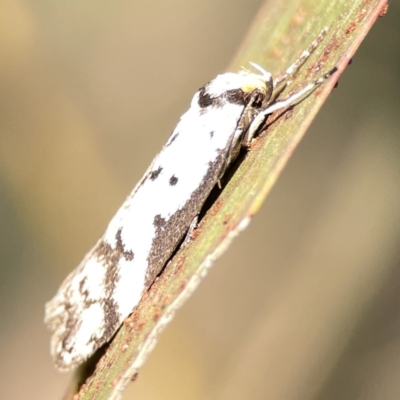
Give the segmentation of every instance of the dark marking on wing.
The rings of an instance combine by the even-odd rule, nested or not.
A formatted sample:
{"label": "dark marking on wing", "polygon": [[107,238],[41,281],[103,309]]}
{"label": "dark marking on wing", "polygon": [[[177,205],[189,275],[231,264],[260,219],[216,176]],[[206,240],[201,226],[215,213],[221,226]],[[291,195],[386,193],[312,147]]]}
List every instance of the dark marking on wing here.
{"label": "dark marking on wing", "polygon": [[134,258],[134,253],[130,250],[126,250],[122,240],[122,227],[117,232],[115,238],[115,249],[108,243],[102,240],[97,247],[93,255],[103,264],[106,269],[105,280],[105,287],[106,291],[102,305],[104,312],[105,325],[106,329],[102,337],[109,337],[114,333],[116,328],[120,323],[118,310],[118,306],[113,299],[112,295],[116,285],[120,278],[118,271],[118,264],[120,259],[123,258],[128,261],[132,261]]}
{"label": "dark marking on wing", "polygon": [[221,108],[227,103],[245,106],[249,105],[251,102],[251,107],[258,109],[262,108],[266,106],[266,102],[270,97],[272,88],[267,87],[267,93],[259,89],[255,89],[251,91],[247,92],[239,88],[225,91],[224,93],[218,96],[212,96],[208,91],[209,84],[207,84],[201,88],[199,92],[198,103],[201,109],[205,109],[210,106],[217,108]]}
{"label": "dark marking on wing", "polygon": [[210,138],[212,139],[214,135],[214,131],[211,131],[210,134]]}
{"label": "dark marking on wing", "polygon": [[224,93],[224,96],[229,103],[246,106],[249,101],[250,97],[252,93],[247,93],[245,92],[241,89],[235,89],[233,90],[229,90]]}
{"label": "dark marking on wing", "polygon": [[[88,256],[96,258],[106,270],[104,281],[105,287],[104,297],[100,300],[90,298],[90,288],[87,287],[87,278],[85,275],[79,283],[78,288],[79,292],[82,297],[82,303],[77,304],[73,297],[73,291],[66,291],[65,296],[63,319],[65,329],[60,338],[62,345],[62,352],[72,354],[76,352],[75,336],[82,324],[82,319],[77,317],[80,313],[82,309],[86,310],[94,304],[100,304],[104,314],[104,325],[105,331],[101,332],[101,336],[97,337],[100,332],[93,332],[93,335],[88,339],[88,343],[95,349],[100,346],[114,334],[121,322],[118,305],[113,298],[113,293],[116,284],[120,278],[118,271],[118,264],[121,257],[130,262],[134,259],[134,255],[132,251],[126,249],[122,240],[122,229],[119,229],[115,236],[115,248],[102,239]],[[74,355],[74,359],[65,364],[65,357],[56,357],[55,362],[60,369],[64,369],[70,365],[84,361],[79,353]]]}
{"label": "dark marking on wing", "polygon": [[166,219],[162,218],[160,214],[159,214],[155,216],[154,221],[153,223],[157,230],[161,229],[161,230],[165,228],[166,224]]}
{"label": "dark marking on wing", "polygon": [[158,169],[150,172],[149,177],[153,182],[158,177],[162,170],[162,167],[158,167]]}
{"label": "dark marking on wing", "polygon": [[132,261],[134,257],[132,250],[126,251],[124,247],[125,247],[122,241],[121,232],[122,232],[122,228],[121,228],[117,231],[116,236],[116,251],[120,252],[127,261]]}
{"label": "dark marking on wing", "polygon": [[172,175],[169,181],[169,183],[171,186],[175,186],[177,184],[178,180],[178,178],[174,175]]}
{"label": "dark marking on wing", "polygon": [[93,255],[100,261],[102,261],[102,264],[108,268],[113,267],[117,265],[120,258],[124,257],[128,261],[132,261],[135,256],[131,250],[127,251],[122,241],[121,233],[123,232],[121,227],[117,232],[115,237],[116,243],[115,249],[108,242],[102,241],[96,246],[95,251]]}
{"label": "dark marking on wing", "polygon": [[88,308],[90,305],[96,303],[92,300],[89,300],[88,298],[90,294],[87,288],[85,288],[87,278],[86,276],[80,281],[79,286],[79,292],[82,296],[84,299],[84,308]]}
{"label": "dark marking on wing", "polygon": [[[61,335],[59,339],[62,344],[63,352],[71,353],[75,352],[75,345],[73,340],[72,340],[76,332],[81,328],[82,320],[76,318],[78,308],[82,307],[82,305],[77,306],[75,302],[70,299],[71,291],[66,292],[64,307],[64,317],[65,329]],[[85,288],[87,278],[85,276],[79,283],[79,292],[83,299],[83,308],[88,309],[91,305],[97,302],[88,298],[90,294],[87,288]],[[55,360],[55,364],[61,369],[65,368],[64,362],[64,358],[56,356]]]}
{"label": "dark marking on wing", "polygon": [[198,103],[201,108],[206,108],[212,106],[218,108],[222,107],[226,102],[245,106],[249,101],[252,92],[248,93],[245,92],[241,89],[237,89],[229,90],[218,96],[213,97],[208,91],[208,84],[201,88],[200,90]]}
{"label": "dark marking on wing", "polygon": [[206,108],[209,106],[213,105],[215,98],[211,97],[207,90],[208,86],[209,85],[204,85],[200,90],[199,94],[198,103],[201,108]]}
{"label": "dark marking on wing", "polygon": [[80,282],[79,285],[79,292],[83,295],[87,292],[84,289],[85,284],[87,279],[86,275]]}
{"label": "dark marking on wing", "polygon": [[118,306],[113,299],[108,297],[103,301],[102,305],[104,312],[105,329],[103,334],[101,340],[98,341],[100,346],[103,338],[104,337],[109,337],[113,335],[117,326],[120,325],[120,315],[118,312]]}

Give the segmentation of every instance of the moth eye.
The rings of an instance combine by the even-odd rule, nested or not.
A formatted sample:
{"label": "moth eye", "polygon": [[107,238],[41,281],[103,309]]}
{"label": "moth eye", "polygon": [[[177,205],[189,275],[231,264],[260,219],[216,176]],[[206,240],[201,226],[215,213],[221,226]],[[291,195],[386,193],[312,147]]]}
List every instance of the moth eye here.
{"label": "moth eye", "polygon": [[261,108],[263,105],[265,97],[265,95],[259,92],[255,97],[253,101],[253,106],[256,108]]}

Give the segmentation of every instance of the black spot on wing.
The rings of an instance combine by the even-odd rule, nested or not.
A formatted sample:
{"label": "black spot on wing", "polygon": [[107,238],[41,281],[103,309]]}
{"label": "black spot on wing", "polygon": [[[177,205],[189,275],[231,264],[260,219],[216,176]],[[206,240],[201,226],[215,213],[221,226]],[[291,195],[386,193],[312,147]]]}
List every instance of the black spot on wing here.
{"label": "black spot on wing", "polygon": [[150,172],[149,176],[150,180],[154,181],[160,174],[162,170],[162,167],[158,167],[158,169]]}
{"label": "black spot on wing", "polygon": [[172,175],[169,181],[169,183],[171,186],[175,186],[177,184],[178,180],[177,176],[176,178],[175,175]]}

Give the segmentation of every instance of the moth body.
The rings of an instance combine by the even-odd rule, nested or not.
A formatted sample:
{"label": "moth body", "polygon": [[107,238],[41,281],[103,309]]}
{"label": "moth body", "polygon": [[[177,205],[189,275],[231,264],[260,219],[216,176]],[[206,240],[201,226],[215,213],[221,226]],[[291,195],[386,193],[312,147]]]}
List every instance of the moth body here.
{"label": "moth body", "polygon": [[46,304],[45,321],[52,331],[51,352],[57,368],[64,371],[74,368],[85,360],[98,348],[112,337],[123,321],[133,310],[182,240],[192,222],[198,215],[211,191],[238,154],[242,146],[247,146],[261,128],[270,113],[293,104],[309,94],[332,74],[334,70],[284,100],[277,101],[278,96],[292,76],[316,46],[314,41],[307,54],[303,53],[303,58],[288,69],[283,76],[273,81],[270,73],[255,65],[259,73],[245,71],[221,74],[201,88],[194,96],[189,109],[181,118],[164,147],[109,224],[104,234],[75,270],[69,274],[53,299]]}

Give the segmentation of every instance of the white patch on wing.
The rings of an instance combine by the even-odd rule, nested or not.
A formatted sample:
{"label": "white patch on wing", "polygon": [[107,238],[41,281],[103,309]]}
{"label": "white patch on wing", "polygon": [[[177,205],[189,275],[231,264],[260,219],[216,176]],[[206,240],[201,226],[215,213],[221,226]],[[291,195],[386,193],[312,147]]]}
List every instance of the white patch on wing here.
{"label": "white patch on wing", "polygon": [[[81,324],[77,333],[74,338],[74,348],[76,349],[76,353],[84,357],[88,356],[93,352],[95,343],[92,337],[94,333],[96,337],[100,337],[103,333],[104,329],[104,311],[102,307],[101,303],[91,303],[88,308],[83,309],[80,319]],[[74,352],[70,355],[74,356]]]}
{"label": "white patch on wing", "polygon": [[114,289],[113,295],[113,299],[118,306],[118,311],[121,316],[121,322],[132,312],[133,308],[140,300],[145,284],[144,280],[145,278],[145,270],[143,273],[142,269],[136,267],[135,261],[128,261],[120,258],[118,265],[120,278]]}

